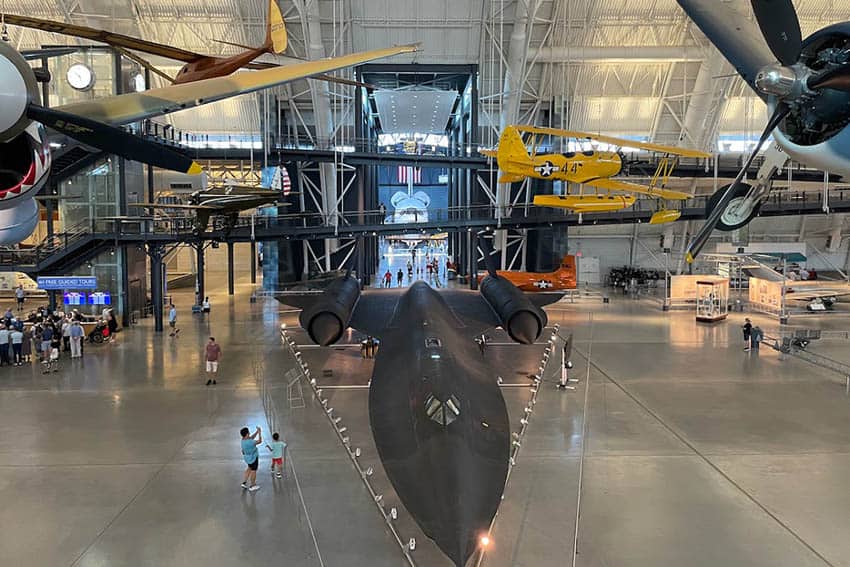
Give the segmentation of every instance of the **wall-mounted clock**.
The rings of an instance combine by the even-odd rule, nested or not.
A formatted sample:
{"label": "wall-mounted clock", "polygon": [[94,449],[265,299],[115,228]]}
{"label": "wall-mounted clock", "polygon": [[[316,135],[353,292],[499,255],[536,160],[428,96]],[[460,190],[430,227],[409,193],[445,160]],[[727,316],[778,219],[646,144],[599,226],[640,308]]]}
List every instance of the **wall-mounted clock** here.
{"label": "wall-mounted clock", "polygon": [[95,76],[93,70],[85,64],[74,64],[67,70],[66,78],[70,86],[75,89],[81,91],[85,91],[89,90],[94,86],[95,80]]}

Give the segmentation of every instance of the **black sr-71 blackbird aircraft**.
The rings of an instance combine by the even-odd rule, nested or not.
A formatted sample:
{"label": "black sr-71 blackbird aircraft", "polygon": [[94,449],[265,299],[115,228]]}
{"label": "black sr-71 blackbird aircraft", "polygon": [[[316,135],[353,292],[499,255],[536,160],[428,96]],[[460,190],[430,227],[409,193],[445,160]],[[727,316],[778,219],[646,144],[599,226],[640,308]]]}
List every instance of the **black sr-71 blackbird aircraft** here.
{"label": "black sr-71 blackbird aircraft", "polygon": [[541,306],[561,299],[561,294],[535,294],[527,296],[506,279],[497,275],[494,263],[485,250],[489,274],[480,284],[480,293],[469,290],[435,290],[420,280],[406,289],[360,291],[359,281],[348,274],[334,281],[320,296],[290,295],[280,298],[281,303],[302,308],[300,323],[314,342],[325,347],[338,341],[348,326],[381,339],[369,391],[369,417],[374,440],[383,466],[401,501],[421,528],[457,566],[464,566],[479,547],[480,538],[487,534],[501,500],[508,472],[511,434],[506,406],[498,382],[499,370],[480,351],[474,339],[488,329],[501,326],[516,343],[532,344],[543,331],[548,319]]}

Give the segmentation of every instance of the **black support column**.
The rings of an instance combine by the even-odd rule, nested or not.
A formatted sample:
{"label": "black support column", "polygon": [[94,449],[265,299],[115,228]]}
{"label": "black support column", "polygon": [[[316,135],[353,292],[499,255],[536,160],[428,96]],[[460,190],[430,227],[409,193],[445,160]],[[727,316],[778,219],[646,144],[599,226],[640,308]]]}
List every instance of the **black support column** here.
{"label": "black support column", "polygon": [[251,284],[256,284],[257,280],[257,246],[255,241],[250,241],[250,252],[251,256],[250,267],[250,280]]}
{"label": "black support column", "polygon": [[163,264],[164,250],[162,246],[148,244],[148,254],[150,258],[151,268],[151,296],[155,326],[155,332],[163,332],[163,306],[164,302],[163,291]]}
{"label": "black support column", "polygon": [[197,256],[197,269],[196,282],[197,304],[200,305],[203,301],[205,297],[205,271],[204,248],[203,241],[199,241],[196,246]]}
{"label": "black support column", "polygon": [[470,289],[474,290],[478,290],[478,263],[477,259],[478,237],[476,232],[468,232],[468,242],[469,250],[468,255],[469,263],[469,281]]}
{"label": "black support column", "polygon": [[227,242],[227,267],[228,289],[228,294],[232,296],[235,292],[234,275],[234,242]]}

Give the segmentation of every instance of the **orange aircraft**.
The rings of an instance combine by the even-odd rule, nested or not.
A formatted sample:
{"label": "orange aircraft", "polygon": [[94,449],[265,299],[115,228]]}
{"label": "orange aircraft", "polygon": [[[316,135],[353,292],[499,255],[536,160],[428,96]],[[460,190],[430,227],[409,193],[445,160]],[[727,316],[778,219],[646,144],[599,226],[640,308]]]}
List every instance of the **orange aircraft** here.
{"label": "orange aircraft", "polygon": [[[552,272],[540,273],[517,271],[497,271],[498,276],[505,278],[521,290],[527,292],[547,292],[577,289],[577,277],[575,256],[565,254],[558,269]],[[485,275],[478,275],[479,283]]]}
{"label": "orange aircraft", "polygon": [[[229,75],[241,68],[260,70],[280,66],[273,63],[255,62],[254,59],[266,53],[281,54],[286,50],[288,42],[284,20],[276,0],[269,0],[266,40],[263,45],[253,48],[224,41],[217,42],[242,48],[248,50],[230,57],[217,57],[200,54],[171,46],[148,41],[124,35],[82,26],[16,15],[4,14],[4,23],[50,32],[57,33],[108,44],[153,72],[175,84],[180,84]],[[129,50],[186,62],[173,79],[143,59],[132,54]],[[347,84],[358,84],[351,81],[322,74],[314,77],[319,79]],[[286,63],[301,63],[300,59],[284,57]]]}

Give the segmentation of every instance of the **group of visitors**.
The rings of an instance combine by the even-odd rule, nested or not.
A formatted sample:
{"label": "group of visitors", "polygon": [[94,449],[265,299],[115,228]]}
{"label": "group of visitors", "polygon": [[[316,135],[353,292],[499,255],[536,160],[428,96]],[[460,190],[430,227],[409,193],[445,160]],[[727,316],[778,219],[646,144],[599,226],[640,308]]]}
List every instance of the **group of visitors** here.
{"label": "group of visitors", "polygon": [[[818,280],[819,276],[815,268],[808,269],[804,267],[795,266],[787,267],[787,279],[794,281],[801,281]],[[774,270],[782,274],[783,266],[778,266]]]}
{"label": "group of visitors", "polygon": [[86,333],[82,322],[95,322],[91,335],[98,334],[105,340],[110,340],[117,331],[117,322],[114,312],[109,308],[105,308],[98,320],[85,316],[75,309],[67,313],[61,308],[54,310],[47,306],[40,307],[25,315],[19,314],[24,302],[18,301],[18,313],[8,307],[0,319],[0,365],[18,366],[35,361],[48,362],[57,360],[65,352],[72,358],[82,358]]}
{"label": "group of visitors", "polygon": [[742,328],[744,339],[746,345],[745,352],[754,351],[758,353],[759,352],[760,344],[764,339],[764,334],[762,330],[759,326],[753,326],[750,318],[745,318],[745,322]]}

